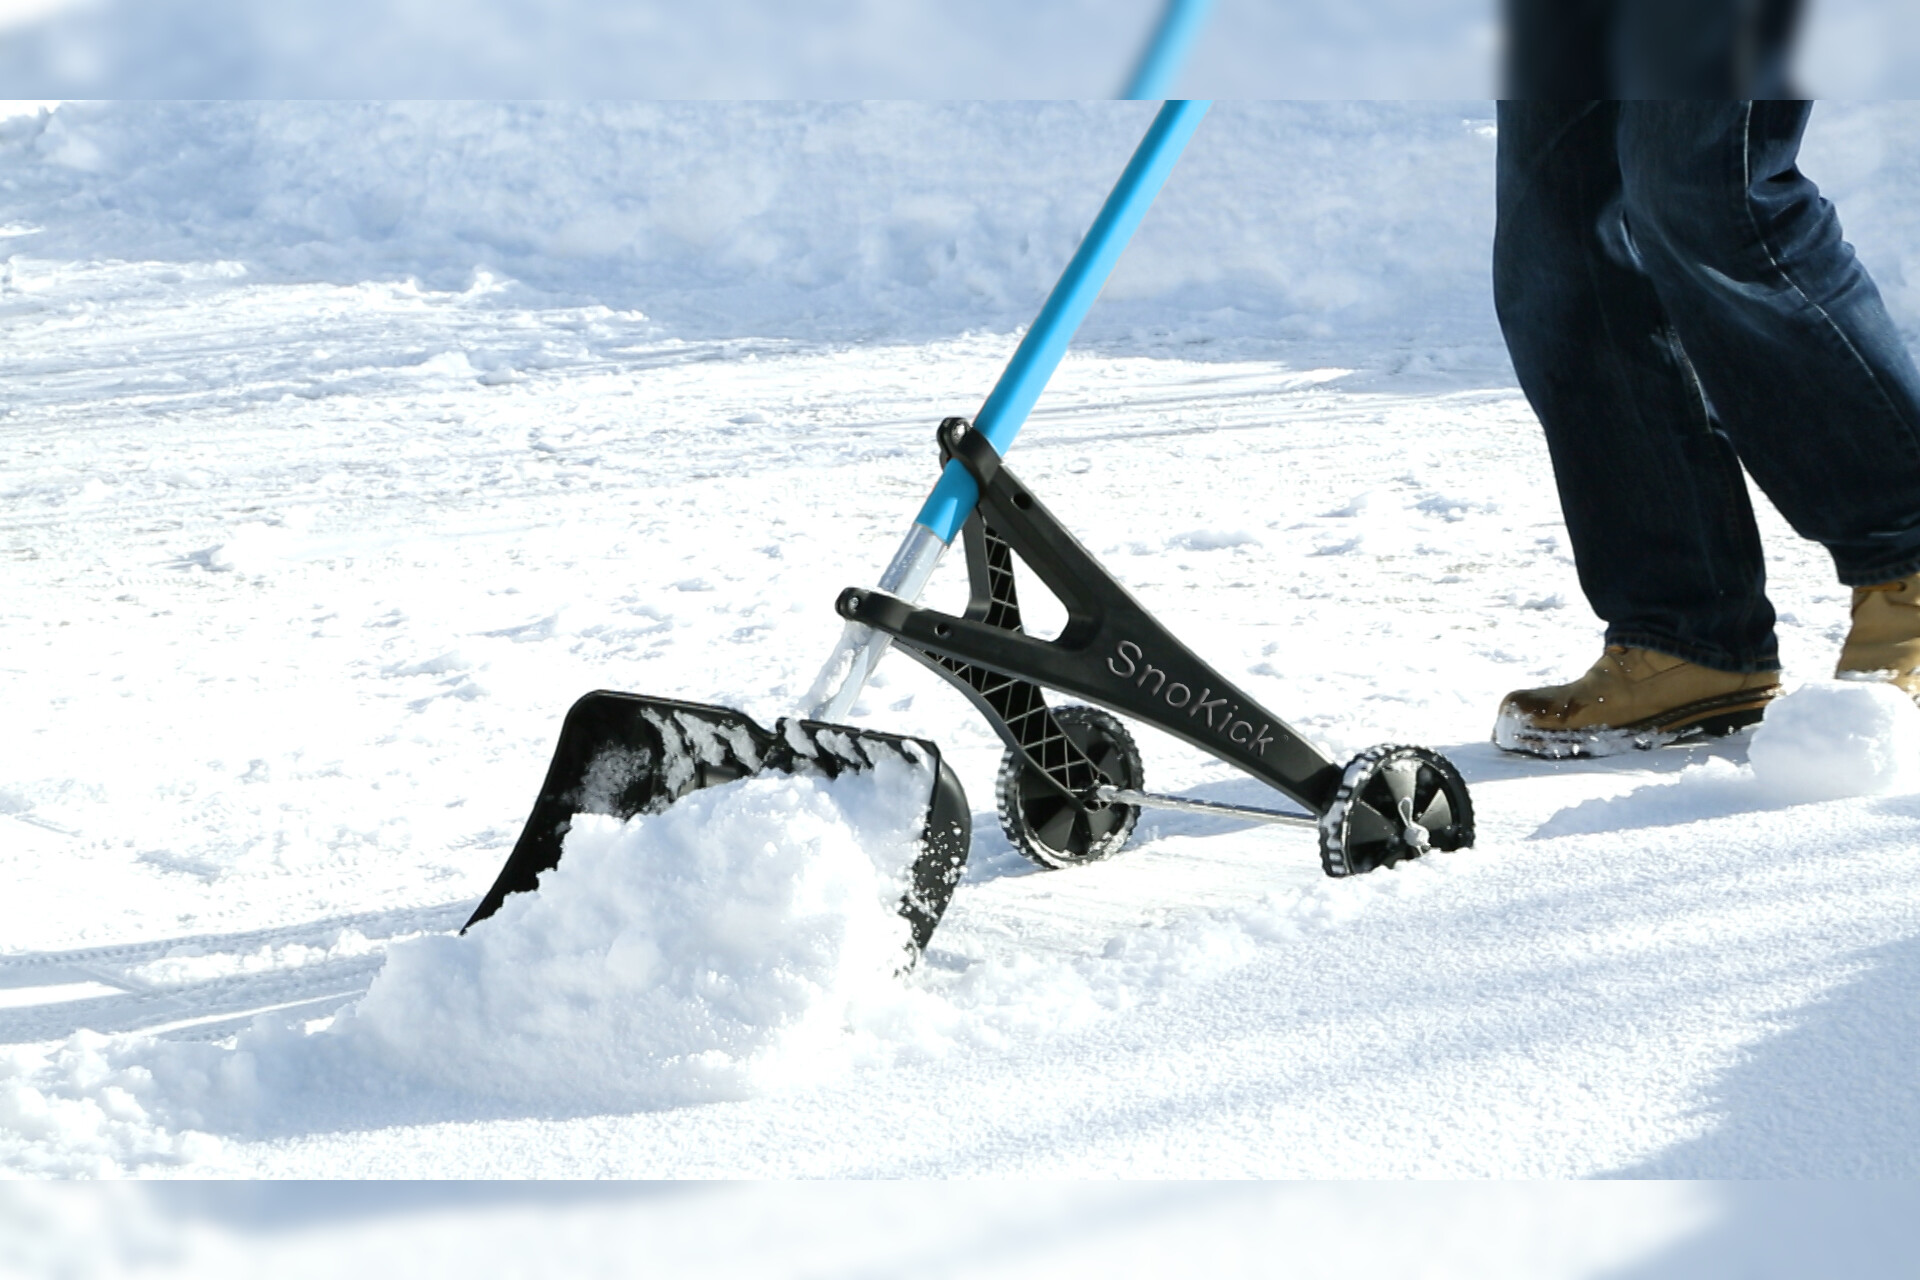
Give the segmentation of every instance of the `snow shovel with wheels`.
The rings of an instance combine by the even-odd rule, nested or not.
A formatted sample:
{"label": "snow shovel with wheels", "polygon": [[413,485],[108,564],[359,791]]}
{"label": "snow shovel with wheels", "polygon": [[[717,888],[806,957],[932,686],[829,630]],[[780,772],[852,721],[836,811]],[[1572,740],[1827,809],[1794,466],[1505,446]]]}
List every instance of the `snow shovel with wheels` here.
{"label": "snow shovel with wheels", "polygon": [[[964,529],[972,597],[963,616],[946,615],[879,592],[848,589],[837,601],[840,614],[888,636],[966,695],[1007,745],[996,795],[1003,830],[1017,849],[1045,867],[1061,867],[1111,856],[1123,846],[1144,807],[1314,828],[1324,872],[1337,877],[1360,874],[1435,850],[1465,849],[1474,839],[1473,807],[1464,781],[1443,755],[1414,746],[1379,746],[1363,752],[1343,767],[1185,647],[1106,572],[1009,469],[985,434],[952,417],[938,430],[942,456],[967,471],[979,492]],[[1142,757],[1114,712],[1148,723],[1240,769],[1304,808],[1301,812],[1152,794],[1144,790]],[[1016,557],[1053,592],[1068,614],[1066,627],[1050,642],[1024,634],[1015,582]],[[1048,707],[1042,689],[1062,690],[1096,705]]]}
{"label": "snow shovel with wheels", "polygon": [[[661,810],[692,791],[767,772],[835,777],[846,771],[872,769],[883,756],[904,761],[922,770],[927,781],[920,849],[900,905],[916,950],[925,948],[963,869],[971,837],[971,817],[964,791],[932,742],[846,726],[843,722],[892,637],[852,618],[808,698],[809,714],[779,721],[770,731],[733,709],[608,691],[586,694],[565,718],[544,786],[509,859],[465,927],[493,916],[509,895],[536,889],[540,876],[557,865],[576,814],[600,814],[624,819]],[[1003,449],[1009,445],[1205,111],[1207,103],[1172,101],[1163,106],[980,412],[974,428]],[[879,582],[879,591],[897,602],[917,600],[942,553],[966,520],[979,494],[973,475],[957,461],[948,466]]]}
{"label": "snow shovel with wheels", "polygon": [[[1125,193],[1150,196],[1160,183],[1128,185],[1142,158],[1196,126],[1206,104],[1170,102],[1163,108],[1113,197],[975,421],[951,417],[938,428],[942,477],[878,590],[847,589],[836,604],[848,627],[816,694],[841,679],[840,693],[825,696],[816,715],[832,721],[845,712],[877,656],[894,642],[957,688],[982,713],[1006,747],[995,795],[1002,826],[1013,846],[1042,866],[1057,868],[1110,856],[1124,845],[1143,809],[1156,808],[1307,828],[1316,832],[1322,869],[1332,877],[1361,874],[1423,854],[1471,847],[1475,832],[1469,789],[1449,760],[1423,747],[1390,745],[1364,751],[1342,766],[1188,650],[1108,574],[1003,463],[1003,458],[1110,267],[1121,243],[1102,235]],[[1147,792],[1139,750],[1116,713],[1146,722],[1234,766],[1294,802],[1296,810],[1237,805]],[[972,599],[960,617],[918,607],[914,603],[939,553],[963,531]],[[1015,586],[1016,559],[1037,575],[1067,609],[1068,624],[1051,642],[1024,635]],[[1049,706],[1045,690],[1068,692],[1094,706]]]}

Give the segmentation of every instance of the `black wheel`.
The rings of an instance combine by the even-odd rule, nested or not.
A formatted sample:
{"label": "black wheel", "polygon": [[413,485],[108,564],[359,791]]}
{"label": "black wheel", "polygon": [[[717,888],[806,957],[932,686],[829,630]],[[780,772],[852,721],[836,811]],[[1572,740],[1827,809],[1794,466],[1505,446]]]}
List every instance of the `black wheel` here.
{"label": "black wheel", "polygon": [[1411,746],[1380,746],[1360,754],[1347,767],[1333,803],[1320,819],[1320,845],[1323,868],[1330,877],[1360,874],[1433,850],[1449,851],[1470,847],[1474,838],[1473,812],[1466,784],[1452,764],[1436,752]]}
{"label": "black wheel", "polygon": [[[1138,807],[1115,803],[1083,809],[1065,796],[1020,753],[1010,750],[1004,755],[996,786],[997,807],[1004,834],[1024,856],[1045,867],[1056,868],[1103,859],[1119,851],[1130,837],[1139,815]],[[1122,722],[1110,713],[1090,706],[1072,705],[1052,710],[1053,718],[1065,735],[1090,759],[1112,786],[1139,789],[1145,776],[1139,750]]]}

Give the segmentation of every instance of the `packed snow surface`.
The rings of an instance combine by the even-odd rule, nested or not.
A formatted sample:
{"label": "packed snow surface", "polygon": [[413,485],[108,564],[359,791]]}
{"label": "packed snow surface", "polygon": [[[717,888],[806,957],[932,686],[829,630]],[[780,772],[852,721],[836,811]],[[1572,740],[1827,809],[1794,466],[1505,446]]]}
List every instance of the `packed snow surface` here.
{"label": "packed snow surface", "polygon": [[[978,406],[1143,119],[1136,107],[916,107],[911,146],[1020,145],[989,201],[898,140],[886,108],[674,108],[647,130],[571,108],[401,107],[343,128],[343,106],[73,106],[0,126],[0,703],[0,1168],[36,1174],[507,1175],[1912,1175],[1920,1171],[1920,800],[1913,709],[1883,686],[1827,682],[1848,618],[1830,563],[1761,504],[1789,693],[1757,734],[1588,762],[1505,756],[1485,740],[1504,692],[1578,674],[1602,643],[1580,594],[1538,430],[1501,360],[1484,289],[1492,149],[1485,109],[1405,105],[1218,109],[1092,327],[1052,384],[1009,461],[1129,590],[1226,676],[1342,761],[1386,741],[1443,750],[1473,785],[1478,845],[1347,881],[1322,876],[1309,833],[1152,812],[1121,855],[1062,873],[1031,868],[1001,838],[991,802],[1001,745],[970,705],[915,662],[888,657],[849,721],[938,742],[974,804],[972,861],[927,955],[897,975],[902,926],[890,908],[918,809],[909,776],[746,779],[633,823],[584,822],[543,890],[457,937],[526,820],[566,708],[587,689],[626,689],[735,707],[766,724],[794,710],[839,634],[834,595],[876,578],[935,473],[934,424]],[[1888,104],[1818,114],[1804,163],[1829,185],[1901,323],[1913,323],[1914,109]],[[1276,797],[1223,764],[1142,727],[1149,787],[1245,805]],[[561,255],[562,214],[591,213],[601,146],[631,175],[668,174],[619,236]],[[442,163],[438,185],[364,204],[395,154]],[[928,602],[957,609],[966,592],[958,555],[934,575]],[[1065,613],[1022,581],[1032,632],[1051,635]],[[1290,182],[1299,154],[1318,154],[1327,184]],[[810,139],[813,169],[779,167]]]}
{"label": "packed snow surface", "polygon": [[1654,1183],[1180,1183],[969,1181],[948,1183],[492,1184],[431,1182],[169,1183],[83,1187],[23,1183],[0,1185],[0,1268],[86,1280],[122,1276],[241,1278],[266,1272],[299,1280],[365,1271],[451,1278],[479,1271],[597,1277],[629,1275],[642,1255],[649,1275],[674,1280],[797,1280],[824,1275],[917,1274],[964,1280],[1036,1280],[1065,1273],[1137,1278],[1196,1272],[1235,1280],[1272,1276],[1277,1258],[1301,1280],[1415,1276],[1437,1280],[1795,1280],[1808,1275],[1899,1277],[1910,1271],[1913,1188],[1902,1184]]}
{"label": "packed snow surface", "polygon": [[269,1273],[301,1280],[365,1271],[451,1278],[483,1271],[597,1277],[631,1274],[636,1255],[664,1280],[797,1280],[824,1275],[920,1274],[964,1280],[1033,1280],[1067,1273],[1146,1279],[1189,1271],[1235,1280],[1273,1275],[1277,1257],[1300,1280],[1414,1276],[1439,1280],[1795,1280],[1812,1274],[1894,1278],[1910,1272],[1913,1187],[1895,1183],[1185,1183],[968,1181],[939,1184],[685,1183],[160,1183],[84,1187],[20,1183],[0,1185],[0,1268],[84,1280],[128,1275],[227,1279]]}

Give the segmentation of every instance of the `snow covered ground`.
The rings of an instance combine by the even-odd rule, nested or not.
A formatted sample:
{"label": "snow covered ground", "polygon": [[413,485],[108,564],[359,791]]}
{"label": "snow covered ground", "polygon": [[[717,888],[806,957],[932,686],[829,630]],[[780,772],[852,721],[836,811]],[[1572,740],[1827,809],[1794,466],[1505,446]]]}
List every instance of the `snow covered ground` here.
{"label": "snow covered ground", "polygon": [[[1105,97],[1120,92],[1167,0],[979,0],[963,8],[927,0],[710,0],[695,7],[656,0],[182,0],[0,0],[0,81],[17,93],[72,97],[211,98],[550,99],[554,98],[1005,99]],[[1353,99],[1449,97],[1489,93],[1496,83],[1502,6],[1482,0],[1216,0],[1175,88],[1183,95],[1228,98]],[[1920,35],[1906,0],[1819,0],[1802,18],[1796,72],[1811,93],[1852,97],[1910,97],[1920,78]]]}
{"label": "snow covered ground", "polygon": [[[656,0],[404,0],[0,0],[0,80],[18,92],[76,97],[231,98],[936,98],[1104,98],[1120,92],[1166,7],[1165,0],[986,0],[961,8],[931,0],[711,0],[695,7]],[[1299,98],[1475,95],[1492,88],[1496,12],[1481,0],[1216,0],[1179,83],[1190,96]],[[1879,37],[1876,62],[1901,62],[1873,0],[1829,0],[1841,13]]]}
{"label": "snow covered ground", "polygon": [[[1212,155],[1148,222],[1133,275],[1043,399],[1012,463],[1126,584],[1204,656],[1341,758],[1387,740],[1443,749],[1474,785],[1478,847],[1346,882],[1323,878],[1308,837],[1212,819],[1149,815],[1121,857],[1070,872],[1037,872],[1007,847],[990,809],[999,745],[958,696],[905,659],[885,663],[853,721],[939,741],[973,798],[973,860],[923,966],[904,981],[885,974],[885,907],[848,852],[897,841],[868,795],[789,780],[709,793],[711,845],[678,814],[594,836],[569,903],[494,939],[449,939],[500,865],[536,792],[564,708],[589,688],[620,688],[738,706],[767,722],[792,709],[837,635],[834,594],[873,579],[933,476],[933,424],[976,407],[1109,174],[1075,151],[1096,138],[1116,170],[1138,108],[926,108],[913,147],[980,128],[1028,147],[1003,180],[1049,183],[1027,258],[996,256],[1001,214],[939,213],[916,255],[809,282],[782,266],[855,250],[966,187],[884,151],[889,132],[857,114],[809,172],[883,212],[773,199],[704,240],[659,241],[647,208],[586,257],[556,266],[544,237],[582,211],[531,178],[594,172],[566,144],[671,172],[706,146],[711,182],[750,181],[813,127],[798,109],[688,108],[672,128],[503,126],[493,107],[369,113],[364,156],[329,128],[340,108],[296,109],[119,105],[12,121],[0,146],[0,875],[0,1166],[17,1173],[326,1176],[1913,1176],[1920,1167],[1920,783],[1875,752],[1912,736],[1914,711],[1826,683],[1847,603],[1820,553],[1765,515],[1793,703],[1757,740],[1559,764],[1502,756],[1485,741],[1504,691],[1577,672],[1597,655],[1535,427],[1498,354],[1483,279],[1491,150],[1485,116],[1450,107],[1222,108]],[[1914,324],[1912,107],[1836,109],[1807,148],[1904,325]],[[293,218],[436,129],[543,142],[518,169],[483,147],[449,159],[432,208],[402,192],[384,232]],[[1276,136],[1327,156],[1314,227],[1274,232],[1287,207],[1232,199],[1288,180],[1253,165]],[[1145,730],[1149,785],[1259,804],[1262,787]],[[1407,141],[1443,139],[1454,180],[1404,190]],[[1736,1196],[1644,1245],[1665,1248],[1724,1212],[1766,1216]],[[726,256],[753,231],[784,247],[758,269]],[[445,230],[461,192],[472,224],[522,229],[492,240]],[[1207,276],[1208,261],[1249,264],[1283,240],[1291,259]],[[1601,1274],[1629,1252],[1527,1274]],[[749,856],[788,835],[819,856]],[[965,584],[949,563],[931,597],[952,604]],[[1284,1198],[1233,1213],[1309,1212]]]}
{"label": "snow covered ground", "polygon": [[335,1276],[350,1268],[436,1277],[487,1274],[631,1275],[641,1257],[648,1276],[713,1278],[914,1275],[974,1280],[1094,1273],[1132,1278],[1194,1273],[1228,1277],[1432,1277],[1438,1280],[1779,1280],[1810,1275],[1898,1277],[1910,1274],[1912,1188],[1898,1184],[1472,1183],[1165,1184],[1057,1183],[691,1184],[173,1183],[128,1186],[0,1185],[0,1271],[37,1277]]}

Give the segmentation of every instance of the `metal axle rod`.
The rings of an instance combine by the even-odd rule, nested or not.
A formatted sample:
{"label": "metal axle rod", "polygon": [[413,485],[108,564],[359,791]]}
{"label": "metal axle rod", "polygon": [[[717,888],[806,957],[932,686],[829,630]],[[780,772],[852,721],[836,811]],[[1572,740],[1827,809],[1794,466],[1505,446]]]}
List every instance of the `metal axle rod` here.
{"label": "metal axle rod", "polygon": [[1273,824],[1317,828],[1320,820],[1312,815],[1278,811],[1238,805],[1144,792],[1101,785],[1094,793],[1101,801],[1154,809],[1189,813]]}

